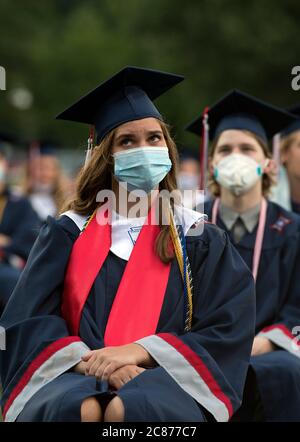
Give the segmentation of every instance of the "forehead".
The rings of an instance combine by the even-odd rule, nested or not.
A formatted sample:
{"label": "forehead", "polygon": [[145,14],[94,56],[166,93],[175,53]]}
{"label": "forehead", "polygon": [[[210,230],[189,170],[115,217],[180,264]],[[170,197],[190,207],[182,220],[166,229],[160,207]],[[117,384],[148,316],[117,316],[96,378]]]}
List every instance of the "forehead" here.
{"label": "forehead", "polygon": [[293,135],[294,135],[293,140],[299,142],[300,140],[300,130],[296,130],[298,131],[295,131]]}
{"label": "forehead", "polygon": [[161,126],[159,120],[155,119],[157,118],[146,118],[138,120],[131,121],[123,124],[119,126],[116,130],[116,136],[117,136],[123,133],[134,132],[153,131],[157,130],[161,130]]}
{"label": "forehead", "polygon": [[257,140],[250,134],[244,132],[240,130],[227,130],[223,132],[222,132],[218,140],[217,145],[218,146],[222,144],[230,145],[237,144],[245,144],[245,143],[253,145],[260,146]]}
{"label": "forehead", "polygon": [[55,156],[51,155],[42,155],[41,158],[41,162],[46,165],[56,165],[57,163],[57,158]]}
{"label": "forehead", "polygon": [[41,156],[37,156],[31,159],[30,163],[34,165],[43,166],[56,165],[58,160],[57,159],[55,156],[51,155],[39,155]]}

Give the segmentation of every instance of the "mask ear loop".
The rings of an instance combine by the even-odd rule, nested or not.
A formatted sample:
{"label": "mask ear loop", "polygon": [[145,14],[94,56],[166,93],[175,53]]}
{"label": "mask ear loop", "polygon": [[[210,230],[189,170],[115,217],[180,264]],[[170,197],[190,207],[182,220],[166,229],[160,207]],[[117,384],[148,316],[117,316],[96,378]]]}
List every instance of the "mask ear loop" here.
{"label": "mask ear loop", "polygon": [[94,145],[94,128],[92,125],[90,128],[89,136],[87,144],[87,148],[85,160],[85,166],[86,166],[91,158],[92,152]]}
{"label": "mask ear loop", "polygon": [[[265,161],[263,168],[265,169],[269,164],[270,162],[270,158],[267,158]],[[263,171],[264,173],[264,170]]]}

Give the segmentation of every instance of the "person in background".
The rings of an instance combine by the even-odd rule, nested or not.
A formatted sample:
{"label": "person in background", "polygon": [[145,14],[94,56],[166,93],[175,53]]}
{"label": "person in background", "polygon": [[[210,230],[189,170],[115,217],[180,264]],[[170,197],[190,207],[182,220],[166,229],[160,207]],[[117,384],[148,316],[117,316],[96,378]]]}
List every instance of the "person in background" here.
{"label": "person in background", "polygon": [[34,144],[30,147],[29,158],[26,167],[26,172],[25,181],[23,187],[23,192],[28,198],[33,208],[41,221],[45,221],[48,215],[55,217],[58,214],[60,209],[65,202],[67,185],[67,181],[62,171],[55,149],[51,143],[43,142]]}
{"label": "person in background", "polygon": [[179,169],[177,177],[178,188],[183,190],[188,189],[197,189],[199,186],[200,178],[200,174],[199,161],[197,157],[194,153],[186,149],[182,150],[182,148],[179,152]]}
{"label": "person in background", "polygon": [[177,176],[177,182],[178,188],[182,193],[182,204],[186,207],[191,209],[200,208],[201,203],[203,203],[204,199],[202,193],[199,191],[200,175],[199,161],[196,155],[188,149],[184,149],[179,151],[179,168]]}
{"label": "person in background", "polygon": [[273,190],[272,200],[276,202],[288,210],[291,210],[296,213],[300,214],[300,106],[299,104],[288,109],[291,113],[295,114],[298,118],[297,120],[286,127],[280,134],[281,142],[280,150],[281,164],[279,171],[278,183]]}
{"label": "person in background", "polygon": [[11,191],[8,184],[9,165],[8,156],[8,147],[7,143],[8,139],[7,135],[0,134],[0,314],[1,314],[17,282],[23,268],[29,255],[30,250],[37,236],[40,226],[38,218],[27,199]]}
{"label": "person in background", "polygon": [[[209,134],[212,142],[209,161],[210,188],[215,199],[205,204],[205,212],[212,223],[227,231],[232,242],[251,270],[256,283],[256,334],[253,344],[250,364],[242,406],[233,419],[237,420],[300,421],[300,348],[294,334],[300,323],[300,217],[267,199],[274,179],[275,164],[268,146],[268,141],[285,126],[294,121],[293,117],[284,111],[261,101],[247,94],[234,90],[217,102],[208,112]],[[201,134],[202,116],[187,127],[194,133]]]}

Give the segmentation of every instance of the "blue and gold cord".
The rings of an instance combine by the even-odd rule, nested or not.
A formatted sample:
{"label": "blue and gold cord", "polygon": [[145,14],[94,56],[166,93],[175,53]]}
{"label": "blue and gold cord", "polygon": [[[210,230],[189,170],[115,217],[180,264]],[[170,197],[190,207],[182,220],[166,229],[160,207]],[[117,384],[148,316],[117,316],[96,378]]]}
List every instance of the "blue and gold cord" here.
{"label": "blue and gold cord", "polygon": [[184,234],[182,226],[178,222],[177,224],[172,211],[170,208],[170,231],[172,240],[174,247],[176,258],[179,266],[183,281],[184,291],[184,305],[185,309],[184,326],[184,330],[187,331],[191,330],[192,323],[193,309],[193,285],[191,269],[188,256],[186,250],[186,243]]}
{"label": "blue and gold cord", "polygon": [[96,214],[97,209],[95,209],[93,213],[87,217],[86,221],[85,222],[81,231],[81,233],[85,230]]}

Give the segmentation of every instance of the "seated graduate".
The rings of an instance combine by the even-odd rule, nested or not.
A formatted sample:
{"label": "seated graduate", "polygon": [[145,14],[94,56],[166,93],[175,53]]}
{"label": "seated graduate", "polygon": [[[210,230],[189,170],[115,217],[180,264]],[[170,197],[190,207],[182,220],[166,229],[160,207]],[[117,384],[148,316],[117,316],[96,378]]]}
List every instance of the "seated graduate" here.
{"label": "seated graduate", "polygon": [[29,200],[33,208],[37,214],[41,222],[45,221],[48,215],[55,217],[59,214],[67,195],[68,181],[64,174],[57,155],[57,148],[51,140],[44,140],[30,144],[29,155],[26,165],[26,173],[25,180],[23,184],[23,191]]}
{"label": "seated graduate", "polygon": [[280,146],[280,154],[281,166],[279,170],[279,177],[278,182],[273,191],[272,200],[285,208],[294,212],[300,214],[300,106],[299,104],[288,109],[289,111],[297,116],[297,120],[288,125],[280,134],[281,141]]}
{"label": "seated graduate", "polygon": [[[300,420],[300,351],[298,347],[294,328],[300,325],[300,280],[298,274],[300,267],[300,218],[295,214],[268,200],[275,165],[268,147],[268,140],[285,126],[293,121],[292,115],[239,91],[232,91],[210,108],[208,112],[209,135],[212,142],[209,158],[210,189],[215,199],[205,204],[205,210],[212,222],[227,231],[232,242],[253,273],[256,283],[256,334],[253,345],[251,362],[242,406],[238,414],[239,419],[248,420],[286,421]],[[188,126],[188,130],[201,134],[202,117]]]}
{"label": "seated graduate", "polygon": [[[85,168],[79,174],[75,198],[58,219],[48,217],[31,252],[29,260],[0,322],[6,331],[6,351],[1,352],[1,378],[4,390],[2,400],[5,421],[203,421],[208,420],[227,421],[240,405],[254,336],[255,316],[254,282],[250,271],[231,244],[226,233],[217,227],[204,222],[204,215],[189,209],[180,209],[168,195],[176,188],[177,150],[165,123],[152,100],[183,80],[182,76],[134,67],[127,67],[89,93],[61,114],[57,118],[88,123],[96,126],[98,145],[92,149],[90,136]],[[140,213],[133,215],[132,197],[137,194]],[[159,195],[168,201],[160,213],[157,203]],[[101,198],[108,190],[115,198],[115,204]]]}
{"label": "seated graduate", "polygon": [[0,314],[1,314],[16,284],[28,257],[31,248],[38,234],[40,226],[39,220],[27,199],[16,194],[10,190],[8,183],[8,172],[9,168],[8,155],[8,149],[6,143],[7,135],[0,134]]}

